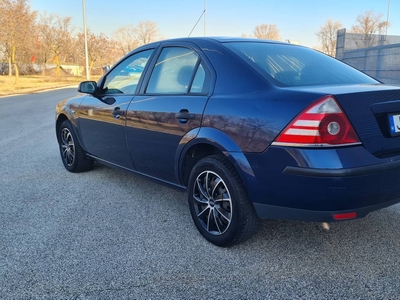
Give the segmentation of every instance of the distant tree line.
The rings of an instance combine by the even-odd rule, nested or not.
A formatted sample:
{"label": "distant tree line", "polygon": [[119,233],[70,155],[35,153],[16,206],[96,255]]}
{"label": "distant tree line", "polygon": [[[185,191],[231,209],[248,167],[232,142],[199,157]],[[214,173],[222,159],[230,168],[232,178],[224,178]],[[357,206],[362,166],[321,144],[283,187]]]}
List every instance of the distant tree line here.
{"label": "distant tree line", "polygon": [[[20,66],[36,64],[42,65],[42,70],[46,73],[46,65],[51,64],[56,66],[56,75],[61,76],[61,64],[70,64],[85,65],[84,42],[84,33],[76,31],[71,22],[71,17],[64,17],[54,14],[40,13],[32,11],[28,0],[0,0],[0,58],[2,62],[8,63],[8,75],[14,75],[18,78]],[[142,21],[135,25],[127,25],[116,30],[110,38],[103,33],[95,34],[88,28],[88,40],[89,68],[91,72],[94,68],[114,63],[123,55],[139,46],[156,40],[161,37],[157,23],[150,21]]]}
{"label": "distant tree line", "polygon": [[[377,34],[381,34],[391,25],[387,22],[382,20],[382,14],[376,14],[371,11],[366,11],[365,13],[358,15],[356,19],[356,23],[352,26],[349,32],[356,33],[364,35],[365,40],[371,40],[372,35]],[[331,56],[335,56],[336,48],[337,31],[344,27],[340,21],[333,21],[332,19],[328,19],[325,24],[326,25],[321,26],[317,33],[316,33],[321,44],[320,45],[319,50]]]}
{"label": "distant tree line", "polygon": [[[349,32],[358,33],[366,35],[366,39],[374,34],[382,34],[386,28],[391,25],[387,22],[382,20],[382,14],[377,14],[371,11],[367,11],[357,16],[356,21]],[[343,27],[342,22],[328,19],[325,24],[320,27],[316,34],[320,43],[317,49],[331,56],[335,56],[336,47],[337,31]],[[262,39],[277,40],[281,40],[281,39],[278,27],[274,24],[259,24],[254,28],[253,35],[242,34],[242,37],[252,37]]]}
{"label": "distant tree line", "polygon": [[[70,64],[85,65],[84,44],[84,33],[76,31],[71,22],[71,17],[64,17],[54,14],[41,13],[31,10],[29,0],[0,0],[0,57],[1,61],[8,63],[8,75],[15,75],[18,80],[19,66],[35,64],[42,66],[43,73],[46,72],[46,64],[56,65],[56,75],[61,76],[61,64]],[[89,67],[90,73],[94,68],[114,63],[122,56],[141,45],[160,39],[160,31],[156,22],[150,21],[142,21],[135,25],[127,25],[118,29],[109,37],[102,33],[96,35],[88,29],[88,41]],[[357,16],[356,22],[350,31],[369,35],[380,33],[390,25],[386,22],[381,20],[383,15],[368,11]],[[320,42],[318,49],[334,57],[336,46],[336,31],[342,27],[342,22],[329,19],[316,33]],[[244,36],[262,39],[279,40],[281,39],[278,27],[274,24],[263,23],[255,26],[253,34],[241,34]]]}

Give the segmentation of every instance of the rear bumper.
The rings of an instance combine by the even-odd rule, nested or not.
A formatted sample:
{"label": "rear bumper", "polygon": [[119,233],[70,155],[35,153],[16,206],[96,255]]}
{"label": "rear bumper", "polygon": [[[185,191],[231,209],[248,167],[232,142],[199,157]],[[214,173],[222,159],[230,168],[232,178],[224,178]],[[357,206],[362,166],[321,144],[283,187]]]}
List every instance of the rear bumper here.
{"label": "rear bumper", "polygon": [[258,214],[262,218],[272,218],[321,222],[330,222],[335,221],[334,214],[356,213],[356,218],[364,217],[369,213],[400,202],[400,157],[394,157],[387,159],[380,159],[372,155],[361,146],[336,149],[297,149],[281,147],[270,147],[266,152],[257,155],[253,154],[246,155],[255,176],[244,180],[250,197]]}
{"label": "rear bumper", "polygon": [[392,161],[374,165],[353,168],[333,169],[321,169],[298,167],[288,166],[284,169],[283,173],[287,174],[303,176],[326,177],[347,177],[369,175],[381,172],[386,172],[392,170],[400,169],[400,161]]}
{"label": "rear bumper", "polygon": [[380,203],[370,206],[350,210],[334,211],[323,211],[307,210],[270,205],[258,203],[254,203],[255,209],[259,217],[265,219],[269,218],[274,219],[280,219],[293,220],[315,222],[335,222],[340,221],[334,218],[334,215],[350,213],[356,212],[356,218],[351,218],[353,219],[360,218],[364,217],[371,212],[379,210],[392,205],[396,204],[400,202],[400,198],[389,201]]}

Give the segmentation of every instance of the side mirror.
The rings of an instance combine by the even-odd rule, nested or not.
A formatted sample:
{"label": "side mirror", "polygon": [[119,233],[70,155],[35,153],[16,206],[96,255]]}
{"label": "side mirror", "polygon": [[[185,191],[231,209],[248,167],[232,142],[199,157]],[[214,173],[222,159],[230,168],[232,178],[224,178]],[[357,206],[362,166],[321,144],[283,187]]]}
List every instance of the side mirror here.
{"label": "side mirror", "polygon": [[97,88],[97,83],[94,81],[85,81],[80,83],[78,88],[78,92],[89,94],[93,94],[96,92]]}

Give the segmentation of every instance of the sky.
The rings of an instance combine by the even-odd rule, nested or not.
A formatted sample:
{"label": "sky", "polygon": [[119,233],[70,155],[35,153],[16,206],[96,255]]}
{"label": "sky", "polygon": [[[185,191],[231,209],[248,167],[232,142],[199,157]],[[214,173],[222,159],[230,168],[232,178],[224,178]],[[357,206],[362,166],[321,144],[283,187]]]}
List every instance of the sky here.
{"label": "sky", "polygon": [[[239,36],[243,34],[252,34],[255,26],[265,23],[274,24],[278,27],[282,41],[289,40],[310,47],[317,47],[319,43],[316,33],[329,19],[342,22],[344,28],[350,29],[356,22],[357,16],[369,10],[382,15],[382,21],[386,21],[389,7],[389,21],[391,25],[388,29],[388,35],[400,35],[400,0],[272,0],[127,0],[85,0],[86,10],[87,27],[96,34],[105,33],[109,38],[120,27],[128,25],[136,25],[141,21],[152,21],[158,24],[162,38],[187,37],[194,28],[191,36],[204,36],[204,30],[207,36]],[[54,13],[62,17],[72,17],[72,23],[76,32],[82,31],[83,21],[82,0],[30,0],[31,9],[40,12]],[[205,8],[205,18],[201,17]],[[195,25],[201,16],[199,23]]]}

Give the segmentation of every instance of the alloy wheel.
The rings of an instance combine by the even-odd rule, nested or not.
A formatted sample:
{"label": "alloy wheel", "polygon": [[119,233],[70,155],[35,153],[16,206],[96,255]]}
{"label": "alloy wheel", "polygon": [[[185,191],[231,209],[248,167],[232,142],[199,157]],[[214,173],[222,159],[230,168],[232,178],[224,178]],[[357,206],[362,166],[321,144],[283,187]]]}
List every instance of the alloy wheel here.
{"label": "alloy wheel", "polygon": [[193,194],[194,208],[198,219],[203,228],[213,235],[221,235],[227,231],[231,223],[232,217],[232,202],[230,193],[223,179],[217,174],[211,171],[205,171],[198,175],[194,184]]}
{"label": "alloy wheel", "polygon": [[73,138],[71,133],[69,129],[67,128],[63,128],[61,132],[61,143],[60,145],[61,149],[62,157],[64,161],[68,166],[72,166],[75,160],[75,146]]}

